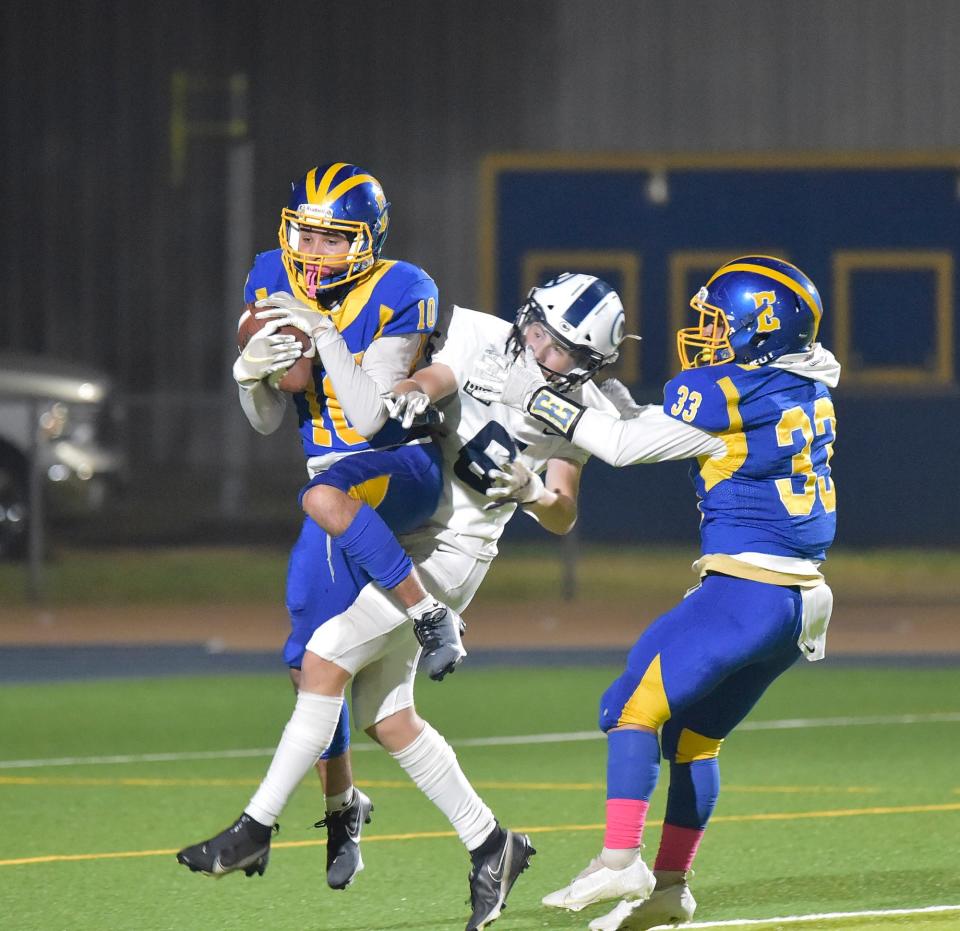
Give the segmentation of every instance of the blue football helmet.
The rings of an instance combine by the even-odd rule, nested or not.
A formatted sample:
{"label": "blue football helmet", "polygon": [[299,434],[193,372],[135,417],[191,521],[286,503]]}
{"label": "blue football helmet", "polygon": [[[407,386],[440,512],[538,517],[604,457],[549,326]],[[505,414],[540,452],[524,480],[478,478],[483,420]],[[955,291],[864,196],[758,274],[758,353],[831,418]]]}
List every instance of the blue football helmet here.
{"label": "blue football helmet", "polygon": [[766,256],[745,256],[722,265],[691,300],[690,304],[699,314],[698,326],[678,330],[677,347],[683,369],[734,362],[760,365],[767,364],[786,354],[804,351],[815,341],[823,311],[821,299],[812,281],[795,266],[778,258]]}
{"label": "blue football helmet", "polygon": [[518,309],[506,350],[518,357],[524,347],[524,332],[529,325],[539,322],[555,342],[574,354],[575,364],[571,371],[564,373],[554,372],[541,364],[548,381],[559,390],[570,390],[586,382],[603,367],[616,361],[619,355],[619,346],[625,336],[625,315],[620,297],[609,284],[591,275],[564,273],[529,291],[526,302]]}
{"label": "blue football helmet", "polygon": [[[318,292],[356,281],[367,275],[379,257],[385,241],[389,222],[388,204],[379,181],[363,169],[349,163],[332,163],[310,169],[302,179],[294,183],[287,207],[282,210],[279,237],[285,268],[310,298],[316,298]],[[301,230],[338,232],[346,236],[351,244],[345,254],[319,255],[301,249]]]}

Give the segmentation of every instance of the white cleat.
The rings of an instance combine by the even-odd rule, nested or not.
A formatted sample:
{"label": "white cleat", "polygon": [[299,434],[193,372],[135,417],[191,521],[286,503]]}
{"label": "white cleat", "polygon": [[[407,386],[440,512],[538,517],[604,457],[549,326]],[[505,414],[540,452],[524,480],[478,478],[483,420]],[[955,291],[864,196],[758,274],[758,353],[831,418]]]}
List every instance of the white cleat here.
{"label": "white cleat", "polygon": [[610,869],[602,864],[598,856],[568,886],[549,894],[542,899],[542,904],[552,907],[563,908],[576,912],[594,903],[625,897],[632,899],[643,899],[650,895],[655,885],[654,875],[639,856],[630,865],[621,870]]}
{"label": "white cleat", "polygon": [[623,900],[608,914],[596,919],[589,924],[590,931],[642,931],[659,926],[683,924],[692,920],[696,907],[696,903],[687,884],[683,882],[654,891],[645,901]]}

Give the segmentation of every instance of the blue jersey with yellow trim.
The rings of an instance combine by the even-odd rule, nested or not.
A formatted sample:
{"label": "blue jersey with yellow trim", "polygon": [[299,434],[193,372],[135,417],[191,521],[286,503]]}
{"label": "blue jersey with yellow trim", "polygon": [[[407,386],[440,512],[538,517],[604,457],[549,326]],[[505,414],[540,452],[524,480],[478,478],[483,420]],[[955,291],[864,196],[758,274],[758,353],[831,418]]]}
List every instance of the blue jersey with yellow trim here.
{"label": "blue jersey with yellow trim", "polygon": [[[375,339],[384,336],[421,333],[425,344],[436,323],[438,292],[435,283],[425,271],[407,262],[391,260],[379,260],[368,275],[349,290],[339,306],[330,316],[359,364],[364,353]],[[390,420],[378,434],[369,441],[354,429],[345,416],[342,406],[318,357],[314,360],[312,384],[307,390],[294,396],[304,450],[307,458],[332,452],[378,448],[402,442],[406,433],[397,422]],[[254,302],[278,291],[290,293],[305,301],[309,300],[296,283],[292,282],[283,263],[281,249],[258,254],[245,284],[245,301]]]}
{"label": "blue jersey with yellow trim", "polygon": [[703,554],[732,554],[748,552],[821,560],[834,538],[836,522],[836,495],[830,468],[837,423],[830,394],[825,384],[773,367],[727,364],[686,370],[664,386],[664,410],[668,416],[722,438],[727,447],[724,456],[701,457],[691,470],[702,514],[701,537]]}

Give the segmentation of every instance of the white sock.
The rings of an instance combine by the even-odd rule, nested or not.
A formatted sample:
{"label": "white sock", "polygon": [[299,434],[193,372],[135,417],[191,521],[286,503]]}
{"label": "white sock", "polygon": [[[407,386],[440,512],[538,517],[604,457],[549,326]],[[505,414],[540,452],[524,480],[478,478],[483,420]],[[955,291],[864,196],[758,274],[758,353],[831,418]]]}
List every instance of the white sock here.
{"label": "white sock", "polygon": [[343,792],[332,795],[325,796],[325,808],[327,813],[336,812],[340,811],[347,807],[353,801],[354,793],[354,787],[351,785],[348,789]]}
{"label": "white sock", "polygon": [[603,847],[600,856],[601,863],[609,869],[616,870],[621,870],[625,869],[633,863],[637,858],[639,854],[639,848],[613,849]]}
{"label": "white sock", "polygon": [[496,821],[491,811],[480,798],[463,773],[453,750],[446,741],[428,722],[418,737],[403,750],[391,754],[419,788],[446,816],[468,850],[477,849],[496,826]]}
{"label": "white sock", "polygon": [[272,826],[295,788],[314,765],[319,756],[332,742],[340,715],[343,699],[302,691],[299,691],[295,708],[285,728],[266,776],[245,810],[250,817],[264,825]]}
{"label": "white sock", "polygon": [[440,606],[440,602],[431,595],[426,595],[428,596],[416,604],[406,609],[406,613],[410,618],[415,619],[429,611],[433,610]]}

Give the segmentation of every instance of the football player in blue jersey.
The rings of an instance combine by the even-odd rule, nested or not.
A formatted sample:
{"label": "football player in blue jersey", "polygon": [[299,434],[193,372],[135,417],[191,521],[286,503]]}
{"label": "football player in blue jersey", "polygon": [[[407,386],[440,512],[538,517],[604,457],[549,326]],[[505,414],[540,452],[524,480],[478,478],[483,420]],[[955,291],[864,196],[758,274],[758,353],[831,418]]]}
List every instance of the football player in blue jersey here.
{"label": "football player in blue jersey", "polygon": [[[346,609],[371,579],[392,592],[412,620],[433,677],[440,678],[465,656],[459,637],[459,618],[428,594],[394,535],[421,525],[435,509],[442,485],[439,455],[429,436],[412,437],[389,417],[381,395],[413,370],[436,323],[437,287],[427,273],[410,263],[381,258],[389,223],[389,206],[377,178],[353,164],[335,163],[313,168],[294,184],[279,229],[280,248],[257,255],[245,285],[246,313],[265,319],[265,326],[251,337],[234,366],[242,407],[253,427],[263,434],[277,430],[292,392],[310,480],[300,497],[306,516],[289,562],[286,601],[293,628],[283,651],[295,686],[299,688],[305,645],[319,625]],[[349,727],[345,706],[334,739],[318,768],[325,781],[327,844],[327,883],[343,890],[362,867],[358,843],[362,825],[370,820],[371,801],[353,786],[348,753]],[[291,324],[311,335],[309,352],[303,354],[292,336],[278,332]],[[179,860],[194,869],[210,867],[203,852],[182,851]],[[290,379],[302,354],[308,358],[301,377]]]}
{"label": "football player in blue jersey", "polygon": [[[531,291],[513,325],[490,314],[454,307],[433,340],[432,363],[400,382],[391,394],[391,413],[403,422],[425,402],[435,401],[445,420],[436,440],[444,460],[444,488],[438,508],[420,528],[401,537],[429,590],[460,612],[470,603],[497,553],[497,542],[511,516],[522,509],[552,533],[565,534],[576,521],[580,472],[589,455],[529,416],[497,404],[481,403],[462,390],[464,381],[485,349],[529,351],[553,381],[579,400],[615,415],[617,409],[591,381],[594,374],[617,358],[624,327],[624,312],[618,294],[608,285],[589,275],[565,274]],[[350,607],[317,628],[307,645],[303,661],[302,689],[264,780],[235,824],[212,839],[181,851],[181,863],[214,876],[234,871],[263,872],[270,852],[269,826],[278,818],[293,791],[334,736],[347,680],[351,683],[353,720],[386,750],[449,821],[470,856],[470,914],[466,931],[481,931],[499,917],[514,884],[536,852],[525,833],[504,828],[467,779],[449,743],[417,713],[413,696],[419,648],[407,629],[407,613],[380,586],[367,583]],[[282,344],[276,344],[277,359],[287,354]]]}
{"label": "football player in blue jersey", "polygon": [[[778,258],[754,255],[723,264],[691,301],[699,322],[676,335],[682,371],[665,386],[663,405],[637,406],[625,388],[619,387],[620,420],[572,401],[546,383],[537,367],[489,355],[470,377],[476,396],[525,410],[581,448],[615,466],[690,458],[701,514],[702,555],[693,566],[701,581],[676,607],[652,622],[630,651],[625,670],[601,696],[599,721],[608,745],[606,831],[602,851],[569,885],[543,898],[544,904],[576,911],[594,903],[624,897],[614,910],[589,924],[593,931],[621,931],[689,921],[697,907],[686,880],[720,790],[718,755],[724,739],[748,713],[769,685],[799,659],[822,659],[833,598],[819,568],[836,530],[836,496],[830,465],[837,425],[829,389],[838,383],[840,365],[816,339],[823,306],[816,287],[800,269]],[[652,874],[639,855],[649,800],[658,779],[661,755],[669,762],[670,782],[662,836]]]}

